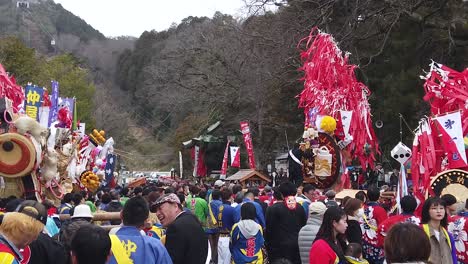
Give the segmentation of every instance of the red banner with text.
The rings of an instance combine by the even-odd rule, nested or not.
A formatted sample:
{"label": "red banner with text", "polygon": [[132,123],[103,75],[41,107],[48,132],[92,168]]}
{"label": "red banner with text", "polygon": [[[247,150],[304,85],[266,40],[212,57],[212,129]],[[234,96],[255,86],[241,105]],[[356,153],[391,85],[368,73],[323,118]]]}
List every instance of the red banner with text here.
{"label": "red banner with text", "polygon": [[250,124],[246,121],[242,121],[244,122],[240,122],[241,131],[243,135],[245,145],[247,150],[249,162],[249,165],[251,169],[256,169],[252,140],[249,125]]}

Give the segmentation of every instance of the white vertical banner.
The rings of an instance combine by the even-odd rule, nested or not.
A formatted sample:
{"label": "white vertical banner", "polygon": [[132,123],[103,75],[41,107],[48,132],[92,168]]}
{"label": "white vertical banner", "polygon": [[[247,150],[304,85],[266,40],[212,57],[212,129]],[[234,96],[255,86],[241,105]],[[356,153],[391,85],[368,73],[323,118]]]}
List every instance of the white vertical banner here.
{"label": "white vertical banner", "polygon": [[84,137],[85,134],[85,129],[86,125],[87,124],[83,123],[80,122],[78,127],[77,128]]}
{"label": "white vertical banner", "polygon": [[199,146],[194,146],[194,162],[193,177],[197,177],[198,176],[197,173],[198,169],[199,155]]}
{"label": "white vertical banner", "polygon": [[183,165],[182,154],[180,150],[179,153],[179,174],[181,179],[183,179]]}
{"label": "white vertical banner", "polygon": [[351,111],[347,111],[341,110],[343,111],[340,111],[342,125],[343,127],[345,138],[349,138],[350,136],[349,132],[350,128],[351,120],[352,120],[352,116],[353,112]]}
{"label": "white vertical banner", "polygon": [[451,113],[445,115],[436,117],[435,120],[436,120],[435,124],[438,126],[440,134],[442,135],[442,140],[445,151],[448,155],[449,168],[453,169],[454,168],[467,167],[467,160],[465,151],[463,135],[462,128],[461,115],[459,111]]}
{"label": "white vertical banner", "polygon": [[49,118],[49,113],[50,109],[47,105],[46,107],[39,107],[39,121],[40,125],[46,128],[48,128]]}
{"label": "white vertical banner", "polygon": [[240,166],[240,154],[239,147],[235,146],[231,146],[233,147],[230,147],[230,161],[231,167],[235,167],[239,168]]}

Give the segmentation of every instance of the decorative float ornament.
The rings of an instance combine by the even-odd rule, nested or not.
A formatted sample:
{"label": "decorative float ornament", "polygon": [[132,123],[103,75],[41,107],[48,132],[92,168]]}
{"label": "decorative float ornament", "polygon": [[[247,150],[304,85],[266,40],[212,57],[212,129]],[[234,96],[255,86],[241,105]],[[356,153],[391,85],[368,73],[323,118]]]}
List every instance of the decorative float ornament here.
{"label": "decorative float ornament", "polygon": [[101,145],[105,143],[106,141],[105,135],[105,131],[103,130],[102,130],[98,132],[97,129],[93,129],[92,133],[89,134],[89,138],[92,143],[97,146],[97,145]]}
{"label": "decorative float ornament", "polygon": [[86,171],[82,173],[80,179],[81,184],[91,191],[96,191],[97,189],[100,185],[100,180],[98,176],[92,172],[90,171]]}
{"label": "decorative float ornament", "polygon": [[440,173],[433,177],[430,184],[430,188],[434,194],[438,196],[443,195],[448,193],[454,195],[458,201],[466,201],[468,198],[468,172],[461,170],[456,169],[452,170],[448,170]]}
{"label": "decorative float ornament", "polygon": [[[358,81],[355,74],[356,65],[348,64],[349,53],[342,52],[331,35],[322,32],[317,28],[313,28],[309,36],[303,39],[298,45],[304,50],[300,53],[303,66],[299,69],[304,73],[304,90],[298,95],[299,107],[304,109],[305,121],[305,127],[316,127],[318,131],[332,134],[336,129],[340,136],[338,140],[343,141],[339,148],[348,150],[352,154],[352,158],[360,161],[362,167],[373,167],[375,159],[374,155],[380,153],[373,125],[368,97],[372,94],[366,85]],[[367,143],[370,149],[375,150],[366,152],[364,147]],[[320,117],[320,113],[329,115]],[[325,120],[322,128],[322,118]],[[341,122],[337,127],[337,120]]]}
{"label": "decorative float ornament", "polygon": [[336,120],[332,117],[327,115],[328,116],[324,116],[321,120],[320,128],[324,131],[329,134],[332,134],[335,130],[337,126],[337,124]]}
{"label": "decorative float ornament", "polygon": [[70,129],[72,125],[72,119],[70,111],[67,106],[63,106],[58,110],[57,117],[58,124],[55,125],[55,127],[66,128]]}
{"label": "decorative float ornament", "polygon": [[0,135],[0,176],[11,178],[21,177],[26,175],[30,173],[33,169],[35,164],[36,154],[35,148],[32,142],[26,137],[16,133],[6,133]]}
{"label": "decorative float ornament", "polygon": [[411,157],[412,152],[410,148],[405,145],[404,143],[400,142],[391,150],[391,156],[401,164],[405,164]]}
{"label": "decorative float ornament", "polygon": [[301,160],[302,166],[302,173],[304,180],[304,182],[313,184],[316,188],[325,189],[333,187],[340,175],[341,160],[340,149],[331,135],[320,132],[318,136],[315,140],[316,147],[308,149],[303,148],[303,152]]}

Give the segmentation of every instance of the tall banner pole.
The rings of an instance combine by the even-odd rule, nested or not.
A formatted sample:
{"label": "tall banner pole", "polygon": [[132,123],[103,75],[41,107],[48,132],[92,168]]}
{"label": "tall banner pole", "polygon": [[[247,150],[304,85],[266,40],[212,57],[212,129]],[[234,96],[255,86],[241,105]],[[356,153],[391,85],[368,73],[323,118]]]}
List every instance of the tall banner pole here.
{"label": "tall banner pole", "polygon": [[228,154],[230,141],[228,139],[224,154],[222,165],[220,176],[220,179],[225,179],[227,174],[228,160]]}
{"label": "tall banner pole", "polygon": [[241,122],[240,123],[241,131],[243,135],[245,145],[247,150],[249,163],[249,167],[252,169],[256,169],[254,154],[252,141],[249,124],[247,121],[243,121]]}

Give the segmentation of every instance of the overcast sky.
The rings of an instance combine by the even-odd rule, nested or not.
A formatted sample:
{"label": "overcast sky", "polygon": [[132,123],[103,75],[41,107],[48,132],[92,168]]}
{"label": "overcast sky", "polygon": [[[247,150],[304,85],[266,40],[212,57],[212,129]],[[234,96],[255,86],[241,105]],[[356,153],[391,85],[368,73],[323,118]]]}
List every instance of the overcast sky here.
{"label": "overcast sky", "polygon": [[89,24],[102,33],[107,36],[119,36],[126,35],[138,37],[146,30],[150,30],[154,29],[160,31],[167,29],[174,22],[178,24],[184,18],[190,16],[205,16],[212,17],[216,11],[237,16],[239,16],[244,6],[243,0],[55,0],[56,3],[60,3],[66,9],[85,20]]}

